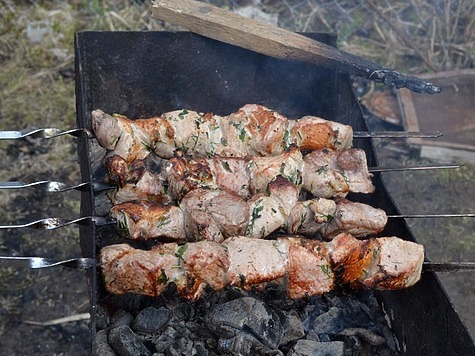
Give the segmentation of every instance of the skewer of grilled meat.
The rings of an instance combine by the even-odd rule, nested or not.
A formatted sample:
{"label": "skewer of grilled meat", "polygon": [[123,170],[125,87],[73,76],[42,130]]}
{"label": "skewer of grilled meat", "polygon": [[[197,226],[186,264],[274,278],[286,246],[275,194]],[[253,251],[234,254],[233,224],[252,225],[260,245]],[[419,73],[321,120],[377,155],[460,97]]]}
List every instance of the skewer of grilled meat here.
{"label": "skewer of grilled meat", "polygon": [[341,124],[312,116],[305,116],[298,120],[289,120],[278,113],[260,105],[248,104],[228,116],[220,116],[209,113],[199,113],[189,110],[179,110],[166,113],[160,116],[147,119],[131,120],[121,115],[109,115],[100,110],[93,110],[92,115],[92,127],[99,144],[114,154],[118,154],[129,163],[137,159],[144,159],[152,151],[162,158],[172,158],[176,149],[180,149],[192,157],[210,157],[218,154],[225,157],[242,157],[250,155],[266,156],[280,154],[294,144],[302,150],[314,150],[324,148],[342,150],[351,147],[353,132],[351,126]]}
{"label": "skewer of grilled meat", "polygon": [[215,189],[219,188],[231,191],[245,198],[249,197],[255,193],[265,191],[269,183],[279,175],[285,177],[298,186],[309,192],[314,196],[323,198],[344,197],[350,192],[361,193],[372,193],[374,189],[368,169],[365,152],[361,149],[353,148],[338,152],[325,149],[313,151],[303,157],[301,152],[295,147],[277,156],[267,157],[250,156],[245,158],[215,156],[211,158],[189,159],[182,157],[176,157],[169,160],[164,166],[162,173],[164,180],[168,182],[169,188],[169,193],[175,200],[179,200],[190,191],[199,187]]}
{"label": "skewer of grilled meat", "polygon": [[148,168],[145,160],[140,160],[130,163],[118,155],[110,156],[106,161],[106,167],[109,183],[117,184],[118,188],[108,194],[113,204],[134,200],[156,201],[166,203],[172,200],[178,201],[190,191],[201,187],[211,189],[224,189],[235,193],[244,198],[248,198],[256,193],[266,191],[267,185],[279,175],[284,177],[317,197],[329,198],[334,197],[344,197],[349,192],[369,193],[374,191],[367,165],[364,151],[354,148],[338,152],[324,149],[312,152],[303,157],[299,149],[294,148],[277,156],[267,157],[250,156],[245,158],[217,156],[205,159],[188,159],[184,157],[175,157],[165,163],[159,174]]}
{"label": "skewer of grilled meat", "polygon": [[348,286],[355,289],[368,288],[391,290],[410,287],[420,279],[424,256],[424,249],[422,245],[392,237],[382,237],[361,241],[354,238],[348,233],[341,233],[328,243],[296,237],[280,237],[275,240],[262,240],[239,236],[228,239],[222,243],[203,241],[179,245],[175,243],[159,245],[148,251],[133,248],[126,244],[113,245],[105,247],[101,250],[100,261],[106,289],[113,294],[133,293],[157,297],[173,282],[183,298],[194,301],[200,297],[204,288],[208,285],[216,290],[221,290],[228,285],[248,289],[271,282],[281,283],[286,290],[289,297],[294,299],[316,295],[321,295],[341,286]]}
{"label": "skewer of grilled meat", "polygon": [[245,236],[255,238],[264,238],[282,228],[290,233],[311,236],[318,234],[327,240],[345,230],[360,238],[381,233],[388,219],[384,211],[365,204],[351,202],[345,199],[333,200],[318,198],[305,201],[298,201],[299,193],[295,185],[284,178],[278,177],[268,185],[267,194],[259,193],[247,201],[232,193],[222,190],[196,189],[187,194],[179,205],[155,205],[144,202],[127,202],[113,206],[110,211],[110,216],[116,220],[120,231],[126,237],[134,239],[158,239],[162,241],[173,241],[177,242],[207,240],[219,242],[233,236]]}

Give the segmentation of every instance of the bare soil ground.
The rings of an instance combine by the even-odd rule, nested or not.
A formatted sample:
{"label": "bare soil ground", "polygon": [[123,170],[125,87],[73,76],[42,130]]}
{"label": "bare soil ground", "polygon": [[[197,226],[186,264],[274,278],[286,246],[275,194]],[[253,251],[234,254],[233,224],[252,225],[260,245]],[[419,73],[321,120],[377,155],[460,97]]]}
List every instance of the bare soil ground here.
{"label": "bare soil ground", "polygon": [[[43,127],[73,128],[75,124],[73,33],[81,29],[122,30],[155,30],[177,28],[151,19],[147,8],[148,2],[121,0],[98,1],[23,1],[0,0],[0,130],[16,130]],[[471,0],[433,1],[428,0],[364,2],[337,0],[296,0],[274,1],[213,0],[209,2],[230,10],[265,18],[291,30],[334,32],[339,33],[339,47],[396,69],[414,74],[435,71],[473,67],[475,34],[473,30],[475,5]],[[83,273],[64,269],[32,270],[1,266],[0,271],[0,355],[21,355],[29,353],[49,355],[85,355],[88,350],[87,320],[49,326],[33,325],[29,321],[39,322],[80,314],[88,311],[87,282]],[[385,175],[390,189],[402,211],[406,213],[475,211],[474,191],[471,185],[475,177],[475,167],[468,165],[458,171],[417,173],[389,173]],[[46,141],[29,140],[14,142],[1,141],[0,181],[19,180],[27,182],[49,179],[75,184],[80,179],[74,138],[64,137]],[[417,240],[426,245],[429,258],[436,260],[475,260],[475,232],[474,219],[455,220],[426,220],[410,221]],[[15,224],[49,216],[73,218],[79,215],[79,195],[74,192],[62,194],[48,194],[32,189],[17,191],[0,191],[1,224]],[[0,254],[7,256],[39,256],[60,259],[79,257],[78,232],[74,226],[54,231],[18,230],[0,230]],[[440,276],[470,329],[475,330],[474,301],[474,274],[461,273]],[[383,141],[377,144],[384,165],[416,163],[421,160],[405,151],[405,146]],[[379,88],[369,82],[358,87],[360,96]]]}

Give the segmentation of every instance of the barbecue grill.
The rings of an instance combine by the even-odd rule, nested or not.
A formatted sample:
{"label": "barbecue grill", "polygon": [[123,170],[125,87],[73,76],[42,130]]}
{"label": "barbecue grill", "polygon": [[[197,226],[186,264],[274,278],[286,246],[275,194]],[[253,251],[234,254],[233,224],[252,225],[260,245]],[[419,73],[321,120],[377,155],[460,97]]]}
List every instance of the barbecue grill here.
{"label": "barbecue grill", "polygon": [[[75,40],[76,64],[77,126],[89,130],[92,110],[100,108],[106,112],[123,114],[129,117],[150,117],[163,112],[184,108],[224,115],[232,112],[247,103],[258,103],[277,111],[288,117],[299,117],[310,114],[353,126],[353,130],[366,131],[367,127],[362,111],[352,89],[350,78],[336,71],[307,64],[273,58],[187,32],[78,32]],[[374,293],[385,312],[401,353],[409,355],[464,355],[475,354],[475,347],[467,330],[458,316],[434,272],[425,272],[421,280],[413,287],[404,290]],[[101,247],[117,240],[112,228],[99,228],[92,224],[80,225],[80,242],[83,257],[96,258]],[[99,164],[98,149],[93,141],[84,134],[78,140],[82,182],[99,181],[105,175]],[[352,194],[349,199],[381,208],[389,214],[399,214],[398,210],[385,188],[379,174],[375,174],[373,181],[377,191],[369,195]],[[95,338],[97,304],[107,304],[108,295],[102,284],[99,268],[93,268],[87,271],[90,283],[91,341]],[[81,194],[81,216],[96,216],[102,213],[96,194],[90,189]],[[416,241],[403,219],[390,219],[382,235],[387,236],[395,235],[407,240]],[[355,139],[354,146],[366,150],[369,166],[377,166],[377,159],[371,141],[367,139]],[[336,37],[328,34],[305,34],[322,42],[335,45]]]}

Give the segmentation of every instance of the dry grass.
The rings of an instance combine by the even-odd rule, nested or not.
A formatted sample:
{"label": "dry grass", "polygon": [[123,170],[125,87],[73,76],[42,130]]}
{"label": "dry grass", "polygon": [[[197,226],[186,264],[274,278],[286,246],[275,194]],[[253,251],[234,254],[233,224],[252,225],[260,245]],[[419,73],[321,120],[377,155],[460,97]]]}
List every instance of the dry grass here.
{"label": "dry grass", "polygon": [[[152,30],[165,28],[162,23],[151,18],[146,4],[124,0],[99,1],[47,1],[41,2],[0,0],[0,117],[3,129],[21,129],[31,126],[60,125],[64,127],[74,126],[74,86],[71,77],[73,65],[73,38],[76,31],[85,29],[112,30]],[[415,73],[473,67],[475,35],[473,31],[475,3],[469,0],[432,1],[428,0],[361,2],[341,0],[285,0],[281,1],[265,0],[257,1],[217,0],[209,2],[232,10],[242,5],[253,4],[266,12],[279,14],[279,26],[296,31],[314,31],[335,32],[339,34],[339,44],[342,49],[363,56],[387,66]]]}

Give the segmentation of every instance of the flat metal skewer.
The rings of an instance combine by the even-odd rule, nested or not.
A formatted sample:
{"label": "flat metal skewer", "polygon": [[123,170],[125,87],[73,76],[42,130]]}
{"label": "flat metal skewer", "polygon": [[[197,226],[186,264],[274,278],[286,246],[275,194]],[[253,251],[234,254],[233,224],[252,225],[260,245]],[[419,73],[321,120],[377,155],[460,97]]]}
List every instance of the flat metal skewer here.
{"label": "flat metal skewer", "polygon": [[[60,266],[75,269],[86,269],[91,268],[97,265],[96,259],[90,258],[77,258],[59,261],[47,258],[37,257],[22,257],[0,256],[0,267],[24,267],[34,269],[48,268]],[[469,271],[475,271],[475,262],[427,262],[423,262],[423,272],[446,272]]]}
{"label": "flat metal skewer", "polygon": [[440,131],[431,132],[405,131],[404,131],[353,131],[353,138],[438,138],[444,136]]}
{"label": "flat metal skewer", "polygon": [[92,186],[92,190],[95,192],[98,192],[110,189],[115,188],[115,187],[102,182],[87,182],[72,186],[66,184],[61,182],[51,181],[46,180],[44,181],[39,181],[30,183],[26,183],[18,181],[4,182],[0,182],[0,189],[13,189],[34,188],[38,188],[43,190],[47,192],[63,192],[71,190],[86,191]]}
{"label": "flat metal skewer", "polygon": [[91,258],[77,258],[59,261],[47,258],[37,257],[20,257],[0,256],[0,267],[25,267],[33,269],[56,267],[59,266],[75,269],[86,269],[94,267],[97,263],[95,259]]}
{"label": "flat metal skewer", "polygon": [[[87,217],[83,217],[73,220],[61,218],[46,218],[22,224],[12,225],[0,225],[0,229],[34,228],[37,229],[52,230],[74,224],[87,224],[92,222],[97,226],[112,225],[117,223],[116,219],[108,217],[97,217],[89,216]],[[442,218],[465,217],[475,217],[475,213],[459,213],[455,214],[409,214],[387,215],[387,218]]]}
{"label": "flat metal skewer", "polygon": [[455,214],[405,214],[391,215],[387,215],[388,218],[443,218],[464,217],[475,217],[475,213],[457,213]]}
{"label": "flat metal skewer", "polygon": [[[13,189],[36,188],[41,189],[47,192],[64,192],[72,190],[87,191],[91,185],[94,192],[100,192],[106,190],[113,189],[116,187],[102,182],[87,182],[76,185],[70,186],[64,183],[55,181],[44,180],[35,182],[27,183],[19,181],[12,181],[0,182],[0,189]],[[405,171],[418,170],[445,169],[456,169],[460,168],[460,165],[452,164],[447,164],[443,165],[417,166],[386,167],[369,167],[368,171],[373,173],[378,172]]]}
{"label": "flat metal skewer", "polygon": [[475,262],[423,262],[423,271],[432,272],[446,272],[467,271],[475,271]]}
{"label": "flat metal skewer", "polygon": [[43,128],[30,131],[0,131],[0,140],[11,140],[22,139],[28,137],[36,139],[48,139],[65,135],[69,135],[73,136],[78,137],[85,133],[89,139],[90,138],[94,137],[91,131],[86,129],[80,128],[68,130],[63,131],[57,128]]}
{"label": "flat metal skewer", "polygon": [[370,167],[369,166],[368,171],[372,173],[377,172],[382,172],[403,171],[409,171],[439,169],[456,169],[460,168],[460,165],[454,164],[441,164],[443,165],[439,165],[417,166],[411,166],[389,167]]}
{"label": "flat metal skewer", "polygon": [[[95,137],[93,132],[87,129],[81,128],[66,130],[61,130],[57,128],[44,128],[28,131],[0,131],[0,140],[10,140],[23,139],[27,137],[35,139],[48,139],[65,135],[69,135],[79,137],[84,133],[85,133],[89,139]],[[406,131],[353,131],[353,138],[438,138],[444,135],[440,132],[428,132]]]}
{"label": "flat metal skewer", "polygon": [[52,230],[74,224],[86,224],[93,223],[97,226],[101,226],[108,225],[116,223],[115,219],[109,218],[88,216],[72,220],[68,219],[60,218],[46,218],[34,221],[28,223],[13,225],[0,225],[0,229],[32,228],[37,229]]}

